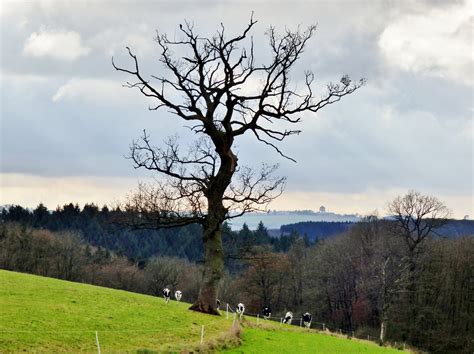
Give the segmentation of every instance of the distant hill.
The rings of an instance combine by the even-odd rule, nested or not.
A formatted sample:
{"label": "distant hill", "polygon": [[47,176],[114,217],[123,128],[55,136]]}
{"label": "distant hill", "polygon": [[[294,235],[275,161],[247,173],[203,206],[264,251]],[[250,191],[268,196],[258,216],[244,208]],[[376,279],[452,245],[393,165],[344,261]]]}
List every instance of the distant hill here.
{"label": "distant hill", "polygon": [[331,212],[317,212],[310,210],[298,210],[294,211],[278,211],[260,212],[248,213],[240,217],[233,220],[229,223],[232,229],[235,230],[241,229],[244,223],[251,229],[256,229],[260,221],[269,229],[279,229],[283,225],[293,224],[303,222],[356,222],[360,220],[359,215],[349,214],[339,214]]}
{"label": "distant hill", "polygon": [[450,220],[447,224],[438,230],[437,229],[437,233],[441,236],[452,238],[456,237],[467,236],[474,236],[474,220]]}
{"label": "distant hill", "polygon": [[[325,239],[342,233],[350,229],[356,222],[342,222],[306,221],[290,224],[280,226],[280,234],[286,235],[295,232],[301,235],[306,235],[310,241]],[[450,220],[446,225],[436,231],[436,234],[441,237],[454,238],[464,236],[474,236],[474,220]],[[272,235],[275,235],[275,230],[272,230]]]}

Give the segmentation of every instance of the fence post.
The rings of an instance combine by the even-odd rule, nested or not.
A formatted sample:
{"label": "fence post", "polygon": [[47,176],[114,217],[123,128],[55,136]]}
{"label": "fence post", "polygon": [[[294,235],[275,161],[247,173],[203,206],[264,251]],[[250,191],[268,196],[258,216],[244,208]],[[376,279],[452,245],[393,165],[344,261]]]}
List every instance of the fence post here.
{"label": "fence post", "polygon": [[302,316],[300,319],[300,327],[302,327]]}
{"label": "fence post", "polygon": [[202,325],[201,332],[201,337],[200,342],[201,346],[203,344],[204,336],[204,325]]}
{"label": "fence post", "polygon": [[322,326],[322,330],[325,331],[325,325],[323,322]]}
{"label": "fence post", "polygon": [[229,316],[227,315],[229,315],[228,310],[229,312],[229,305],[227,302],[226,311],[226,318],[227,320]]}
{"label": "fence post", "polygon": [[259,325],[259,314],[257,314],[257,325]]}
{"label": "fence post", "polygon": [[100,346],[98,336],[98,331],[95,331],[96,347],[97,345],[98,354],[101,354]]}

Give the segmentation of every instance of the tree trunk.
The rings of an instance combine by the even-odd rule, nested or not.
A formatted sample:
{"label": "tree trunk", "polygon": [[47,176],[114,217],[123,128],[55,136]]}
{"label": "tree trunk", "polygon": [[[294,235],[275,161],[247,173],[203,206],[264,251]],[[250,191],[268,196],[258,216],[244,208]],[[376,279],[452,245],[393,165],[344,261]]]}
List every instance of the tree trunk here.
{"label": "tree trunk", "polygon": [[213,140],[221,160],[221,164],[212,184],[206,192],[208,204],[208,213],[203,224],[204,264],[204,272],[203,283],[199,293],[198,298],[190,308],[192,310],[216,315],[220,315],[217,309],[217,288],[224,272],[224,257],[221,233],[221,227],[226,217],[227,211],[223,204],[224,193],[230,184],[237,165],[237,158],[232,152],[230,148],[232,142],[224,142],[220,139],[211,136]]}
{"label": "tree trunk", "polygon": [[390,302],[388,290],[387,286],[386,269],[388,263],[391,257],[387,257],[384,262],[382,268],[382,295],[383,305],[381,310],[380,333],[380,342],[383,344],[385,340],[387,329],[387,323],[388,317],[387,315]]}
{"label": "tree trunk", "polygon": [[386,333],[386,322],[385,318],[382,318],[380,325],[380,343],[384,344]]}
{"label": "tree trunk", "polygon": [[205,254],[204,259],[204,272],[203,283],[200,289],[198,297],[194,304],[190,308],[191,310],[216,315],[220,315],[217,309],[217,289],[219,282],[223,275],[224,266],[222,240],[220,227],[222,222],[216,221],[210,223],[206,223],[204,227],[203,234],[204,250]]}

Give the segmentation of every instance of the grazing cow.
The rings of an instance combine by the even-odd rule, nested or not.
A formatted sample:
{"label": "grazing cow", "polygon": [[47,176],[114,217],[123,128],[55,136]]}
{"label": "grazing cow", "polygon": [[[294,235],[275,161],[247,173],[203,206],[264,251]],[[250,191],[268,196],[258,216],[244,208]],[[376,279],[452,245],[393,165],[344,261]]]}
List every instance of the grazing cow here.
{"label": "grazing cow", "polygon": [[241,319],[245,311],[245,307],[244,304],[240,303],[237,306],[236,311],[239,315],[239,316]]}
{"label": "grazing cow", "polygon": [[178,290],[175,292],[175,297],[178,302],[181,300],[182,296],[182,292]]}
{"label": "grazing cow", "polygon": [[310,313],[307,312],[303,314],[303,323],[306,328],[310,328],[311,325],[312,317]]}
{"label": "grazing cow", "polygon": [[285,314],[284,320],[283,318],[283,323],[287,324],[291,324],[293,317],[293,313],[289,311]]}
{"label": "grazing cow", "polygon": [[169,302],[171,293],[169,289],[168,288],[164,288],[163,291],[163,297],[166,303],[168,303]]}
{"label": "grazing cow", "polygon": [[266,321],[267,320],[271,317],[271,308],[267,306],[265,306],[262,311],[263,317]]}
{"label": "grazing cow", "polygon": [[220,310],[221,303],[219,299],[216,299],[216,304],[217,310]]}

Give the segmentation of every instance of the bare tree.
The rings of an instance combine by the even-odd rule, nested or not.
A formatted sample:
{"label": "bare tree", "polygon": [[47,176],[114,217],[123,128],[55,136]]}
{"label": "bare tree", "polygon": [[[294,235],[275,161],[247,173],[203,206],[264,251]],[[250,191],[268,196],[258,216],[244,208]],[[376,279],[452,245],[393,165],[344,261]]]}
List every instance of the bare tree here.
{"label": "bare tree", "polygon": [[[199,137],[188,152],[183,152],[176,139],[169,139],[163,148],[154,147],[145,131],[140,140],[132,144],[130,157],[137,168],[144,168],[165,175],[167,180],[152,186],[141,185],[137,193],[130,197],[127,208],[137,227],[171,227],[195,223],[202,224],[205,254],[204,265],[204,282],[197,299],[191,309],[216,314],[216,289],[223,272],[223,253],[221,237],[221,225],[225,220],[239,216],[249,211],[265,209],[269,202],[281,194],[286,178],[273,176],[277,166],[264,165],[258,171],[238,165],[234,144],[237,137],[252,133],[256,140],[271,147],[280,155],[294,161],[283,153],[278,144],[290,136],[301,133],[291,125],[299,123],[303,112],[315,113],[356,90],[364,84],[364,80],[354,82],[344,75],[339,83],[329,83],[324,95],[316,97],[313,90],[314,75],[310,71],[306,72],[302,91],[291,84],[290,71],[301,56],[317,26],[311,26],[303,31],[286,31],[280,36],[272,26],[266,33],[269,40],[271,57],[268,64],[256,65],[253,38],[248,35],[257,22],[252,18],[240,34],[229,38],[224,25],[210,38],[202,37],[195,33],[193,26],[187,22],[179,26],[181,39],[172,40],[165,34],[157,34],[156,41],[161,50],[161,60],[165,75],[147,77],[140,71],[138,57],[127,47],[132,63],[132,68],[117,66],[112,59],[113,68],[134,77],[125,86],[136,89],[156,102],[149,110],[164,108],[185,122]],[[186,52],[180,57],[175,57],[173,50]]]}
{"label": "bare tree", "polygon": [[425,241],[442,226],[447,223],[450,213],[447,207],[439,200],[435,197],[422,194],[413,190],[408,192],[405,196],[396,198],[388,204],[388,209],[395,219],[396,223],[394,228],[395,236],[403,239],[407,248],[406,267],[406,276],[407,280],[405,305],[406,316],[411,319],[410,325],[407,330],[407,336],[412,339],[419,337],[420,328],[416,324],[418,319],[419,311],[416,301],[419,271],[419,257],[424,248]]}
{"label": "bare tree", "polygon": [[403,237],[411,256],[415,256],[420,252],[422,244],[424,240],[447,222],[450,213],[447,207],[439,200],[435,197],[422,194],[413,190],[408,192],[405,196],[396,198],[388,204],[388,209],[397,222],[397,231],[399,235]]}

